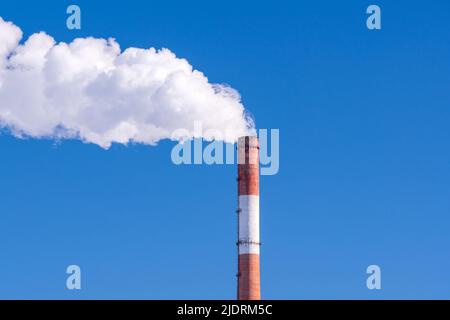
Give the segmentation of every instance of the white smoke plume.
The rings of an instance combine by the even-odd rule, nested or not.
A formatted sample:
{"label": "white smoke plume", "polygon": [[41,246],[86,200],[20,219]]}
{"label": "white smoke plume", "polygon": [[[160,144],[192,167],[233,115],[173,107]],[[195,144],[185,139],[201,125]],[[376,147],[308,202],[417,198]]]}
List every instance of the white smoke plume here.
{"label": "white smoke plume", "polygon": [[[21,44],[22,30],[10,22],[5,22],[0,16],[0,126],[18,137],[62,139],[77,139],[107,148],[113,143],[140,143],[153,145],[163,139],[170,139],[174,130],[181,128],[194,132],[194,122],[201,123],[203,130],[205,139],[222,139],[228,142],[235,142],[239,136],[250,134],[252,122],[247,116],[237,91],[225,85],[209,83],[204,74],[196,70],[184,59],[177,58],[170,50],[128,48],[122,52],[117,42],[113,39],[79,38],[70,43],[56,43],[52,37],[43,32],[32,34],[25,43]],[[228,137],[221,137],[213,131],[227,133]]]}

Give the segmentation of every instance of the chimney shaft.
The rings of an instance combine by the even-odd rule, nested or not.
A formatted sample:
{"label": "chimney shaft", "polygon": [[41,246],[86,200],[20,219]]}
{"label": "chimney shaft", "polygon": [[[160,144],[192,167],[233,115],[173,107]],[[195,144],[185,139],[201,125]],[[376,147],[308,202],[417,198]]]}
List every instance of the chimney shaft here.
{"label": "chimney shaft", "polygon": [[238,300],[260,300],[260,260],[259,215],[259,144],[257,136],[245,136],[238,139],[238,243]]}

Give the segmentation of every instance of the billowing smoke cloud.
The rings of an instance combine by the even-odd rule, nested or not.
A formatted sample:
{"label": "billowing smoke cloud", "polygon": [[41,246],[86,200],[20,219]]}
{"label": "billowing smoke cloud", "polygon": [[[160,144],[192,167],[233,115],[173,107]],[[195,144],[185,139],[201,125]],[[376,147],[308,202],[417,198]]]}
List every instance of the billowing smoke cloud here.
{"label": "billowing smoke cloud", "polygon": [[[117,42],[113,39],[81,38],[69,43],[56,43],[52,37],[43,32],[34,34],[21,45],[22,31],[18,27],[0,18],[0,126],[18,137],[65,139],[78,139],[107,148],[113,143],[131,143],[155,144],[162,139],[170,139],[175,129],[184,128],[193,133],[195,122],[201,123],[205,139],[222,139],[233,143],[239,136],[249,134],[251,124],[247,117],[238,92],[228,86],[209,83],[204,74],[196,70],[184,59],[177,58],[168,48],[163,50],[130,48],[122,52]],[[216,131],[229,135],[222,138]]]}

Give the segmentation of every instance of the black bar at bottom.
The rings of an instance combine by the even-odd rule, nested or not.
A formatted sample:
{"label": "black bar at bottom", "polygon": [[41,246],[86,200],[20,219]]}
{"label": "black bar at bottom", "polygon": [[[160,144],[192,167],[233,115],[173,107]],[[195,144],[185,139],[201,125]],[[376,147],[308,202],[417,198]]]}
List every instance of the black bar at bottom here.
{"label": "black bar at bottom", "polygon": [[224,300],[219,301],[213,300],[157,300],[141,301],[121,300],[77,300],[43,301],[32,300],[28,301],[0,301],[0,306],[3,313],[10,311],[16,316],[23,312],[62,315],[78,316],[83,319],[98,314],[104,317],[110,315],[127,319],[236,319],[240,320],[251,319],[315,319],[319,316],[343,316],[354,315],[361,319],[376,317],[382,319],[392,317],[394,313],[404,317],[410,314],[414,316],[436,314],[447,314],[450,307],[450,301],[420,300],[404,300],[400,301],[390,300],[344,300],[340,301],[334,300],[321,301],[317,300],[309,300],[299,301],[295,300],[233,301]]}

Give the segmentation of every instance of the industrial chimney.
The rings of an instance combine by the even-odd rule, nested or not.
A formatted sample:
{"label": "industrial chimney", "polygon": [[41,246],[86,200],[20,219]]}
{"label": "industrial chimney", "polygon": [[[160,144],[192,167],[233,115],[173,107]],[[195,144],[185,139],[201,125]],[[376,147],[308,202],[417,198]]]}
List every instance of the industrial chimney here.
{"label": "industrial chimney", "polygon": [[237,244],[238,248],[238,300],[260,300],[260,267],[259,208],[259,144],[257,136],[245,136],[238,139],[238,240]]}

